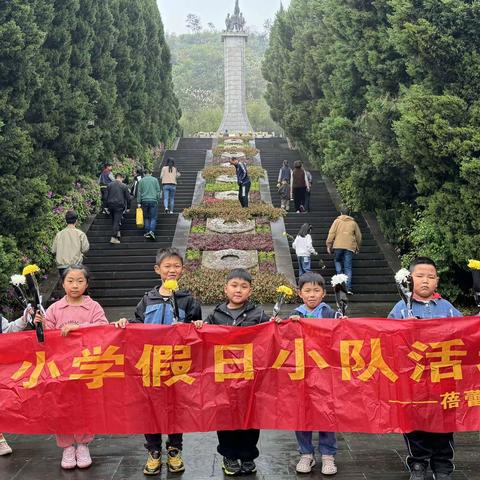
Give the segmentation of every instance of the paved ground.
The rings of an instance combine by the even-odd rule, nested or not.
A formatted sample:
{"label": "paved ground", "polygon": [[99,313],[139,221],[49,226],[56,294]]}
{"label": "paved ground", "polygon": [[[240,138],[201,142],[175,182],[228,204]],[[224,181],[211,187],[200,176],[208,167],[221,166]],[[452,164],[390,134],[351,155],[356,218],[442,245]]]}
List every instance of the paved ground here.
{"label": "paved ground", "polygon": [[[0,480],[138,480],[147,478],[142,473],[145,456],[142,436],[98,436],[90,446],[94,463],[88,470],[61,471],[60,464],[61,451],[57,448],[54,437],[14,435],[6,435],[14,451],[12,455],[0,458]],[[405,450],[402,437],[397,435],[370,435],[350,434],[339,434],[339,452],[337,458],[339,472],[334,478],[338,480],[407,480],[409,476],[404,469],[403,459]],[[290,432],[262,431],[260,442],[261,455],[257,461],[258,473],[247,478],[262,480],[324,479],[329,478],[322,475],[318,465],[311,474],[299,476],[295,474],[295,465],[298,458],[294,434]],[[164,465],[160,477],[152,478],[191,480],[223,479],[220,456],[216,452],[216,433],[190,434],[185,436],[184,455],[187,469],[184,474],[168,474]],[[480,435],[476,432],[456,435],[457,448],[455,480],[480,480]]]}

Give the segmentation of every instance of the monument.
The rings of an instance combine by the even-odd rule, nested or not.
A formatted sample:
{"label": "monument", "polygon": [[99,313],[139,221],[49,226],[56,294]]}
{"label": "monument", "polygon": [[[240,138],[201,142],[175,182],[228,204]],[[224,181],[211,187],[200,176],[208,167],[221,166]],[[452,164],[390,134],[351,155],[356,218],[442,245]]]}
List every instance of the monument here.
{"label": "monument", "polygon": [[248,119],[246,108],[246,84],[245,61],[245,49],[248,36],[245,30],[245,19],[243,15],[240,11],[238,0],[236,0],[235,9],[233,15],[228,14],[226,20],[226,29],[221,36],[224,43],[224,65],[225,87],[225,102],[223,119],[220,127],[217,133],[247,133],[253,130]]}

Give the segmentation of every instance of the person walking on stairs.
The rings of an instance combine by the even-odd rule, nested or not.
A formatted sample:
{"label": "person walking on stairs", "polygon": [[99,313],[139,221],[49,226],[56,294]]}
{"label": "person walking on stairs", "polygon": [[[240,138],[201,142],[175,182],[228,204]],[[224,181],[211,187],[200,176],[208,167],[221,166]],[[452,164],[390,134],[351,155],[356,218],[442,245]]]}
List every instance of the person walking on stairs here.
{"label": "person walking on stairs", "polygon": [[137,198],[138,206],[142,208],[144,217],[144,222],[145,238],[155,240],[155,231],[157,222],[158,206],[161,199],[161,191],[159,182],[157,178],[152,176],[150,172],[146,172],[146,176],[139,181],[137,191]]}
{"label": "person walking on stairs", "polygon": [[299,268],[299,277],[306,273],[311,271],[311,255],[319,255],[316,251],[313,246],[311,232],[312,226],[308,223],[304,223],[301,227],[294,241],[293,240],[292,246],[295,250],[298,262]]}
{"label": "person walking on stairs", "polygon": [[290,184],[291,178],[292,170],[289,165],[288,160],[284,160],[280,169],[277,181],[277,189],[285,179],[288,184]]}
{"label": "person walking on stairs", "polygon": [[86,234],[76,227],[78,217],[75,211],[68,211],[65,216],[67,226],[62,230],[56,234],[52,246],[52,253],[55,254],[58,271],[61,277],[68,266],[73,265],[79,265],[83,263],[83,256],[89,249],[89,242]]}
{"label": "person walking on stairs", "polygon": [[174,198],[176,190],[177,180],[181,175],[175,166],[174,158],[168,158],[166,166],[163,167],[161,171],[160,178],[162,183],[164,202],[165,213],[173,214],[174,204]]}
{"label": "person walking on stairs", "polygon": [[290,184],[291,188],[291,198],[294,200],[295,210],[297,213],[301,213],[305,212],[305,207],[306,193],[309,188],[308,178],[304,169],[301,161],[295,161],[293,170],[291,176],[291,180]]}
{"label": "person walking on stairs", "polygon": [[130,196],[128,188],[123,182],[124,178],[122,174],[117,173],[114,182],[110,183],[107,189],[107,194],[106,203],[112,217],[112,236],[109,243],[115,244],[119,244],[121,235],[120,232],[121,223],[124,212],[129,210],[130,206]]}
{"label": "person walking on stairs", "polygon": [[247,167],[245,163],[240,161],[237,158],[233,157],[230,159],[230,163],[235,166],[237,178],[237,182],[239,187],[239,192],[238,197],[242,208],[247,208],[249,205],[249,194],[251,183],[248,173]]}
{"label": "person walking on stairs", "polygon": [[348,294],[352,295],[352,262],[354,253],[359,253],[362,240],[362,235],[359,227],[355,220],[350,216],[348,208],[342,207],[340,211],[340,216],[338,216],[330,227],[326,243],[328,253],[331,254],[333,249],[334,255],[335,269],[337,274],[344,274],[348,276],[348,280],[347,284]]}
{"label": "person walking on stairs", "polygon": [[100,187],[102,208],[102,212],[106,214],[110,214],[107,208],[107,200],[106,202],[107,194],[107,189],[108,185],[114,181],[114,177],[112,171],[113,167],[111,163],[105,163],[102,172],[99,177],[98,182]]}

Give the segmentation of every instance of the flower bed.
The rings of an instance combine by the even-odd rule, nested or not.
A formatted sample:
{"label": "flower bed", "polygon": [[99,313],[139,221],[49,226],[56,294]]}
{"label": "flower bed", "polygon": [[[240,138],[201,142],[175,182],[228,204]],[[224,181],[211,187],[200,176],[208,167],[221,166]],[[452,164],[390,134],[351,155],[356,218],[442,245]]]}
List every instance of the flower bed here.
{"label": "flower bed", "polygon": [[[207,183],[205,186],[205,192],[223,192],[227,191],[238,190],[238,183],[233,183],[216,182],[212,183]],[[251,184],[251,188],[250,191],[255,192],[260,190],[259,182],[254,180]]]}
{"label": "flower bed", "polygon": [[[212,202],[216,202],[223,201],[220,199],[216,199],[215,197],[215,193],[217,192],[210,192],[208,191],[204,193],[203,201],[207,203]],[[262,202],[261,201],[261,193],[258,191],[250,191],[249,194],[249,202],[254,203]]]}
{"label": "flower bed", "polygon": [[256,156],[259,152],[259,150],[253,147],[248,146],[236,145],[218,145],[213,151],[213,157],[221,157],[225,153],[232,153],[232,154],[240,152],[244,153],[247,158],[252,158]]}
{"label": "flower bed", "polygon": [[[195,268],[187,264],[186,270],[179,283],[182,288],[189,289],[200,302],[204,304],[216,304],[222,302],[225,298],[224,289],[226,277],[229,271],[222,271],[207,269],[202,267]],[[268,304],[275,303],[278,297],[276,290],[280,285],[290,285],[288,281],[284,275],[267,271],[254,270],[251,271],[253,279],[251,300],[258,304]]]}
{"label": "flower bed", "polygon": [[[212,165],[215,166],[222,166],[223,164],[228,162],[227,158],[221,157],[214,157],[212,161]],[[244,162],[247,166],[255,164],[256,160],[252,158],[242,158],[242,162]]]}
{"label": "flower bed", "polygon": [[184,217],[188,219],[201,218],[205,219],[210,218],[222,218],[228,221],[241,221],[259,217],[265,218],[271,221],[275,221],[285,215],[284,209],[276,208],[269,204],[262,202],[250,205],[248,208],[242,208],[238,201],[221,200],[210,203],[204,203],[185,209],[183,212]]}
{"label": "flower bed", "polygon": [[[202,176],[207,182],[212,183],[221,175],[235,176],[235,171],[236,171],[234,166],[228,166],[214,165],[205,168],[202,172]],[[252,166],[248,168],[248,175],[252,181],[257,181],[261,178],[265,176],[265,170],[260,166]]]}
{"label": "flower bed", "polygon": [[253,248],[266,252],[272,252],[274,249],[272,235],[263,233],[261,234],[221,234],[209,233],[205,234],[191,233],[188,240],[187,248],[203,251],[214,251],[227,249],[250,250]]}

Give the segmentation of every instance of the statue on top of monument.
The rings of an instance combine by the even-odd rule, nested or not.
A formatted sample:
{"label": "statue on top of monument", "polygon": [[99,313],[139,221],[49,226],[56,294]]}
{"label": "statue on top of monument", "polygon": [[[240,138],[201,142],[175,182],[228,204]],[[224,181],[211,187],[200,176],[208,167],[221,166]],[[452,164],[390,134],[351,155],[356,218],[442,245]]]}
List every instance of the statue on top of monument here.
{"label": "statue on top of monument", "polygon": [[246,23],[245,19],[239,8],[239,4],[238,0],[236,0],[235,7],[233,15],[228,14],[225,22],[226,24],[226,32],[244,32]]}

